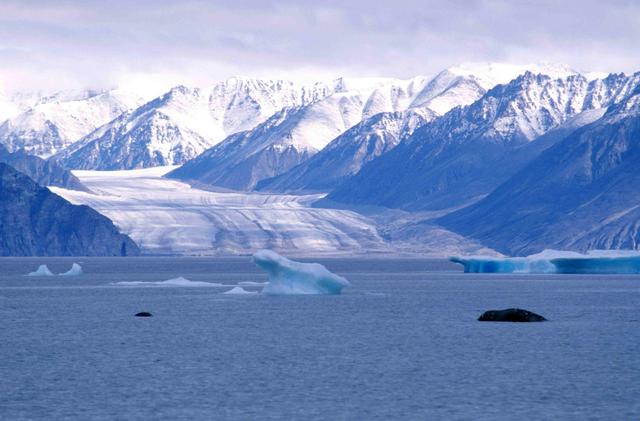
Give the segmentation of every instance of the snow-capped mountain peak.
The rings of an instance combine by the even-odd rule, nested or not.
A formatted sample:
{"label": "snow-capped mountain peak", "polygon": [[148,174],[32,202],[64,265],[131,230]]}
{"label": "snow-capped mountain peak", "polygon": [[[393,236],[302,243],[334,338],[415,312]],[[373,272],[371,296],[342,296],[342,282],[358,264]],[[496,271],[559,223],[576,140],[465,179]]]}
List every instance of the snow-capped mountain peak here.
{"label": "snow-capped mountain peak", "polygon": [[60,93],[40,98],[35,104],[4,122],[0,127],[0,141],[13,151],[20,149],[24,149],[28,152],[44,157],[49,156],[67,147],[91,131],[115,118],[123,112],[142,104],[143,100],[135,95],[119,90],[97,92],[93,91],[70,92]]}
{"label": "snow-capped mountain peak", "polygon": [[194,157],[232,134],[254,128],[282,109],[307,105],[317,101],[332,93],[330,86],[319,83],[303,85],[281,80],[265,80],[237,76],[207,87],[176,86],[163,95],[120,117],[85,137],[58,157],[74,168],[98,168],[105,169],[145,167],[159,165],[180,164]]}
{"label": "snow-capped mountain peak", "polygon": [[569,76],[579,74],[569,66],[562,64],[541,63],[524,65],[494,62],[479,63],[475,62],[469,62],[448,68],[447,71],[458,76],[463,76],[472,77],[485,89],[489,89],[499,84],[505,84],[528,71],[534,74],[543,74],[555,79],[565,78]]}

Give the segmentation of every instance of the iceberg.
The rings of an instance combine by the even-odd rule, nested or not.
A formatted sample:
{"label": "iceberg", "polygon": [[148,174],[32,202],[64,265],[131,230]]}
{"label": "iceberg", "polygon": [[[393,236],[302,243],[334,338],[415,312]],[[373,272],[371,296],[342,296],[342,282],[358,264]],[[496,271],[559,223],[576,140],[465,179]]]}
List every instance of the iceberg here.
{"label": "iceberg", "polygon": [[556,267],[556,273],[567,274],[640,274],[640,252],[627,250],[614,251],[604,250],[595,250],[578,257],[570,257],[564,256],[551,259],[551,263]]}
{"label": "iceberg", "polygon": [[244,289],[241,287],[236,286],[230,290],[224,292],[223,294],[240,295],[244,295],[249,294],[249,295],[253,294],[257,294],[257,291],[248,291]]}
{"label": "iceberg", "polygon": [[83,274],[83,271],[81,266],[77,263],[73,263],[71,268],[66,272],[58,274],[61,276],[78,276]]}
{"label": "iceberg", "polygon": [[49,276],[54,276],[54,275],[45,264],[41,265],[40,265],[36,271],[28,273],[26,276],[36,277]]}
{"label": "iceberg", "polygon": [[263,294],[280,295],[319,294],[340,294],[342,289],[350,285],[349,281],[342,277],[334,274],[318,263],[304,263],[292,261],[269,250],[260,250],[253,255],[253,260],[256,265],[268,273],[269,281],[262,291]]}
{"label": "iceberg", "polygon": [[463,265],[465,273],[548,273],[571,274],[640,274],[640,252],[633,250],[592,250],[584,254],[570,251],[544,250],[543,252],[525,257],[509,257],[501,258],[490,256],[472,256],[462,257],[458,256],[450,257],[450,261]]}

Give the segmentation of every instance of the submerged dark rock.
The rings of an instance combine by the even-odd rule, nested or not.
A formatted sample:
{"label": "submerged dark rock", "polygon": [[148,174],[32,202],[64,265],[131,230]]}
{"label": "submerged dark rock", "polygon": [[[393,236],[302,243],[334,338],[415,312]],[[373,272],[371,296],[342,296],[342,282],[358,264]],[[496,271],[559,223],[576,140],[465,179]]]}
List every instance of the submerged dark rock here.
{"label": "submerged dark rock", "polygon": [[478,319],[480,321],[507,322],[540,322],[548,320],[540,315],[529,311],[517,308],[510,308],[503,310],[490,310],[483,313]]}
{"label": "submerged dark rock", "polygon": [[149,312],[140,312],[136,314],[135,313],[135,317],[152,317],[152,314]]}

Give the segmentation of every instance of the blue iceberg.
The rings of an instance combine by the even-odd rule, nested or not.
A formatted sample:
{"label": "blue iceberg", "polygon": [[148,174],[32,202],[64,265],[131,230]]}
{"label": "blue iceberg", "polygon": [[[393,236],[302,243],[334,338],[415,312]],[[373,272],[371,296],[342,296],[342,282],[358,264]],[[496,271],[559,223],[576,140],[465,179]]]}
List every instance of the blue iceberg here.
{"label": "blue iceberg", "polygon": [[71,268],[66,272],[58,274],[61,276],[79,276],[83,274],[83,271],[81,266],[77,263],[73,263]]}
{"label": "blue iceberg", "polygon": [[342,277],[332,273],[323,266],[316,263],[303,263],[292,261],[269,250],[260,250],[253,255],[253,260],[256,265],[267,272],[269,276],[269,282],[262,290],[262,294],[283,295],[308,294],[340,294],[342,289],[350,285],[349,281]]}
{"label": "blue iceberg", "polygon": [[549,273],[572,274],[640,274],[640,252],[632,250],[593,250],[584,254],[568,251],[546,250],[540,253],[525,257],[509,257],[501,258],[490,256],[483,256],[451,257],[450,261],[463,265],[465,273]]}
{"label": "blue iceberg", "polygon": [[28,273],[26,276],[35,277],[54,276],[54,275],[45,264],[41,265],[40,265],[36,271]]}

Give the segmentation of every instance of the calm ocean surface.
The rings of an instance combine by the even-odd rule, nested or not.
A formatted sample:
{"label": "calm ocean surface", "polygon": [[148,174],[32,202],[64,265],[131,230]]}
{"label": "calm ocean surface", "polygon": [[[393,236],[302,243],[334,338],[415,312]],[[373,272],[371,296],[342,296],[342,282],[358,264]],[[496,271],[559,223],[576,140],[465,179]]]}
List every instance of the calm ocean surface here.
{"label": "calm ocean surface", "polygon": [[[150,283],[135,287],[111,284],[118,282],[157,282],[180,276],[196,281],[235,285],[241,282],[264,282],[267,278],[246,258],[150,258],[0,258],[0,420],[44,419],[106,419],[227,419],[250,420],[290,419],[371,420],[379,419],[510,420],[514,419],[611,420],[640,420],[640,276],[606,276],[463,274],[455,265],[435,260],[389,260],[329,259],[317,260],[353,283],[341,296],[298,296],[224,295],[231,287],[161,287]],[[546,316],[550,322],[526,324],[476,322],[483,310],[518,306]],[[79,262],[87,273],[79,277],[32,278],[23,276],[45,262],[56,273],[68,270],[72,262]],[[133,318],[138,311],[152,311],[153,318]]]}

